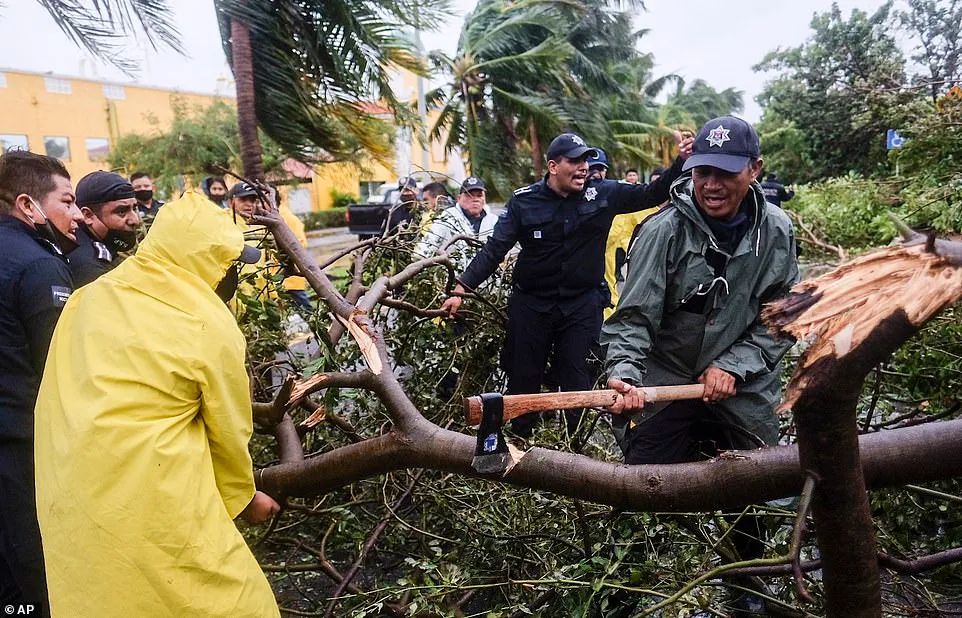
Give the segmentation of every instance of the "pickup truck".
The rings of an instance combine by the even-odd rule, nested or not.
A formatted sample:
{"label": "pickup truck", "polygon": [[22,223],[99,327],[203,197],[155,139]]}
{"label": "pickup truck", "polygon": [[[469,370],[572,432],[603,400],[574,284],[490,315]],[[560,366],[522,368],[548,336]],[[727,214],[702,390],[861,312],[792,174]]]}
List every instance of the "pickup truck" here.
{"label": "pickup truck", "polygon": [[397,201],[400,192],[397,188],[390,185],[385,185],[376,193],[372,194],[367,203],[349,204],[347,209],[346,216],[349,232],[357,235],[362,240],[381,234],[384,228],[384,224],[389,212]]}

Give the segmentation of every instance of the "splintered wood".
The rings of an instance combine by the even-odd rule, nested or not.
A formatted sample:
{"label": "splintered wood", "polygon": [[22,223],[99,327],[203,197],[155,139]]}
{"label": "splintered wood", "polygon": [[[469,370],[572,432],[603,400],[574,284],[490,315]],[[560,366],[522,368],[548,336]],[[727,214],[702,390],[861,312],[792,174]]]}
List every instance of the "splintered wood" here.
{"label": "splintered wood", "polygon": [[287,402],[287,409],[290,409],[298,405],[308,395],[320,389],[329,380],[329,376],[322,374],[317,374],[303,381],[297,382],[291,391],[290,396]]}
{"label": "splintered wood", "polygon": [[379,375],[382,370],[382,364],[374,340],[374,335],[368,330],[366,326],[359,323],[355,318],[367,315],[362,310],[355,309],[349,319],[345,319],[339,315],[331,314],[345,326],[350,334],[358,345],[362,355],[369,370],[375,375]]}
{"label": "splintered wood", "polygon": [[790,407],[806,369],[825,357],[840,359],[857,348],[880,324],[901,311],[912,325],[920,326],[946,306],[962,299],[962,269],[919,246],[905,247],[899,246],[885,248],[862,256],[825,275],[797,284],[789,295],[767,306],[761,314],[765,322],[778,332],[807,342],[809,346],[800,362],[782,407]]}

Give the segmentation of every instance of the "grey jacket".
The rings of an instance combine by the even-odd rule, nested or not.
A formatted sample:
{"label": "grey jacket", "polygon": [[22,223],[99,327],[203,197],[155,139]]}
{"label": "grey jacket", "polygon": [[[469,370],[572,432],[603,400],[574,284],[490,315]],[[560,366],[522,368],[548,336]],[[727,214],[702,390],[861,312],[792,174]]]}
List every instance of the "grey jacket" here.
{"label": "grey jacket", "polygon": [[[717,250],[717,243],[694,202],[692,179],[686,176],[673,183],[669,206],[646,221],[631,251],[629,272],[617,309],[604,326],[601,343],[607,348],[606,367],[608,376],[638,384],[662,385],[692,383],[710,365],[737,376],[737,395],[715,404],[724,416],[770,445],[777,440],[777,422],[772,411],[780,398],[780,361],[793,342],[775,338],[760,321],[761,305],[786,293],[799,279],[793,230],[790,220],[781,209],[765,202],[760,186],[754,182],[747,196],[755,213],[753,224],[729,257],[723,279],[717,279],[705,258],[706,249]],[[686,302],[700,294],[707,296],[704,314],[682,310]],[[645,407],[644,415],[655,414],[667,404]]]}

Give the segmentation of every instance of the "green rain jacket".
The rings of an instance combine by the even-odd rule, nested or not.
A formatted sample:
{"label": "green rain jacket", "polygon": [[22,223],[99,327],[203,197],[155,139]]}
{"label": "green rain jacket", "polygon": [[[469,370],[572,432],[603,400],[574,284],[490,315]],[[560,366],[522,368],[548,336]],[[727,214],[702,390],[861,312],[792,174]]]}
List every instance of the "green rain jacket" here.
{"label": "green rain jacket", "polygon": [[[694,382],[711,365],[735,375],[737,395],[712,405],[727,419],[752,433],[768,445],[776,442],[778,425],[773,412],[780,398],[780,361],[793,342],[775,337],[760,320],[761,305],[785,294],[799,279],[793,230],[789,217],[779,208],[765,202],[760,186],[755,182],[746,196],[754,213],[754,221],[732,255],[727,257],[723,281],[717,279],[704,254],[719,249],[695,202],[691,177],[682,177],[672,185],[670,205],[646,221],[632,251],[627,279],[616,311],[603,327],[602,344],[607,348],[606,367],[608,378],[616,378],[638,385],[670,385]],[[704,315],[679,309],[683,302],[707,291]],[[642,422],[668,404],[650,404],[633,422]],[[622,442],[625,422],[616,417],[616,436]]]}

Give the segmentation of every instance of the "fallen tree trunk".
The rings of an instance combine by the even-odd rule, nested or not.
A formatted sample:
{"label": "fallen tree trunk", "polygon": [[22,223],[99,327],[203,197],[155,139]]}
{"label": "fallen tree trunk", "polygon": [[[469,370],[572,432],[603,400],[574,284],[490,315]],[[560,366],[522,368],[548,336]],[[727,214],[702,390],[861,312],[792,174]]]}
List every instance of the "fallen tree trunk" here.
{"label": "fallen tree trunk", "polygon": [[[804,481],[797,445],[738,452],[737,456],[684,464],[632,466],[602,462],[585,456],[533,447],[505,477],[486,480],[547,491],[570,497],[637,511],[709,511],[732,508],[798,494]],[[427,428],[402,435],[396,432],[343,447],[294,463],[277,465],[257,471],[259,488],[278,495],[316,496],[369,477],[407,468],[425,468],[481,478],[471,467],[475,438],[448,430]],[[879,488],[946,479],[962,475],[962,419],[864,435],[859,440],[862,468],[868,487]]]}

